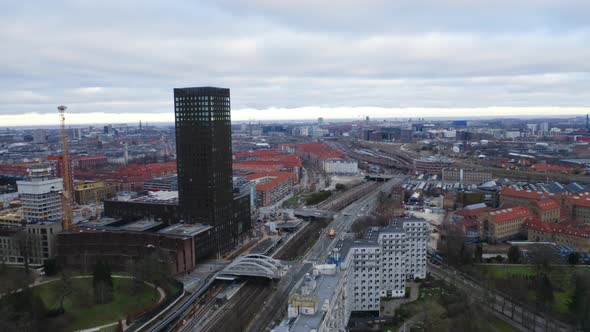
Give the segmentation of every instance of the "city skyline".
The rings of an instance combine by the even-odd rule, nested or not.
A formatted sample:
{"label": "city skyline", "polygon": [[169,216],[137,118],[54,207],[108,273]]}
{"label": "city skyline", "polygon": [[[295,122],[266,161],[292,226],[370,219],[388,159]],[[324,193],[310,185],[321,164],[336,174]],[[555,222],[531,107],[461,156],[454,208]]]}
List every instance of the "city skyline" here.
{"label": "city skyline", "polygon": [[[168,96],[172,87],[197,85],[203,83],[231,88],[234,93],[232,118],[239,120],[283,120],[289,117],[314,118],[320,113],[325,118],[404,116],[410,109],[412,117],[478,115],[490,115],[490,111],[500,110],[497,115],[537,114],[538,116],[589,113],[588,37],[589,25],[584,16],[590,5],[581,1],[524,1],[515,6],[507,1],[481,2],[470,4],[452,0],[415,2],[353,1],[339,2],[337,12],[333,1],[315,3],[287,1],[279,3],[264,1],[247,2],[202,1],[197,4],[142,2],[139,16],[136,2],[59,2],[35,4],[35,10],[28,5],[8,3],[1,5],[3,26],[0,39],[6,47],[0,58],[2,69],[0,101],[0,123],[11,125],[52,123],[54,105],[67,104],[73,114],[86,114],[89,122],[112,115],[153,114],[145,121],[161,121],[173,108]],[[119,122],[135,122],[124,118]]]}
{"label": "city skyline", "polygon": [[[426,109],[410,108],[389,109],[379,108],[332,108],[334,116],[322,116],[321,109],[308,107],[294,109],[274,108],[263,111],[268,117],[250,116],[250,110],[232,110],[232,123],[256,122],[260,121],[265,123],[285,121],[316,121],[319,116],[328,121],[349,121],[364,120],[367,116],[371,119],[385,119],[389,121],[400,121],[411,119],[423,118],[429,121],[440,121],[456,119],[463,119],[467,120],[480,119],[524,118],[531,119],[548,119],[580,117],[590,113],[590,109],[582,108],[569,108],[565,111],[560,108],[530,108],[522,110],[520,114],[515,114],[511,108],[499,108],[495,107],[475,109],[446,109],[449,113],[442,112],[436,109],[431,109],[427,112],[415,112],[415,110],[424,110]],[[173,125],[174,117],[170,112],[158,113],[129,113],[125,114],[103,113],[78,113],[70,112],[68,116],[68,126],[97,125],[113,124],[130,125],[136,124],[140,121],[149,125]],[[43,128],[54,128],[59,126],[56,120],[56,113],[31,113],[20,115],[0,115],[0,121],[4,127]],[[285,116],[275,116],[285,112]]]}

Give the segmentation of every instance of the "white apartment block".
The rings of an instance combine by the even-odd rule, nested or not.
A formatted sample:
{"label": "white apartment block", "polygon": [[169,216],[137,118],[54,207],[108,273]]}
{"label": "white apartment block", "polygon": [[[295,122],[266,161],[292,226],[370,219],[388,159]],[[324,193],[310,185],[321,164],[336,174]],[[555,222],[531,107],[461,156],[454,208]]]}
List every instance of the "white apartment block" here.
{"label": "white apartment block", "polygon": [[323,161],[323,167],[324,171],[328,174],[339,174],[354,175],[358,174],[358,162],[355,160],[349,160],[337,158],[331,158]]}
{"label": "white apartment block", "polygon": [[365,239],[354,241],[343,264],[344,268],[350,269],[351,280],[348,284],[352,311],[372,311],[379,310],[381,297],[405,297],[406,280],[426,277],[426,259],[429,230],[427,221],[423,219],[410,218],[394,220],[389,227],[374,227],[369,229]]}
{"label": "white apartment block", "polygon": [[26,181],[17,181],[18,192],[22,205],[22,209],[23,217],[26,222],[51,221],[61,221],[63,214],[62,202],[63,180],[60,178],[34,177]]}
{"label": "white apartment block", "polygon": [[316,265],[294,292],[289,296],[288,309],[288,319],[271,331],[278,332],[333,332],[346,331],[351,312],[356,311],[379,311],[381,297],[405,297],[406,280],[426,277],[426,249],[429,233],[427,221],[421,218],[394,219],[389,227],[371,227],[363,240],[340,240],[333,249],[330,257],[337,263],[333,264]]}

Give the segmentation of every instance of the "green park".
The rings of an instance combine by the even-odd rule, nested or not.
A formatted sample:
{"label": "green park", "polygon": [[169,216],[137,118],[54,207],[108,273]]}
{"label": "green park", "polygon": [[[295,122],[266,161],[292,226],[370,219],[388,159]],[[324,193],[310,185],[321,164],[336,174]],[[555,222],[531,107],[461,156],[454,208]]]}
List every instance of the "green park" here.
{"label": "green park", "polygon": [[5,267],[0,270],[0,277],[8,283],[1,288],[3,294],[0,300],[0,331],[38,330],[59,331],[74,331],[102,327],[101,331],[121,331],[142,316],[154,310],[168,297],[176,295],[179,290],[171,280],[165,268],[158,266],[157,261],[147,260],[143,262],[137,262],[130,267],[129,271],[112,273],[108,264],[98,261],[91,274],[82,274],[71,271],[58,271],[50,276],[34,278],[33,271]]}

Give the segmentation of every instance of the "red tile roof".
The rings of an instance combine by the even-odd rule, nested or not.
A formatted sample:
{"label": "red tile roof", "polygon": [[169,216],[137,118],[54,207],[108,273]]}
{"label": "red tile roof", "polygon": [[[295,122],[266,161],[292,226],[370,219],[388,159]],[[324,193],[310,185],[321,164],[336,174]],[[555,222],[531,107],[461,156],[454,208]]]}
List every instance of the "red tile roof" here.
{"label": "red tile roof", "polygon": [[505,196],[522,198],[534,200],[540,200],[544,197],[548,197],[557,198],[562,197],[558,194],[554,194],[542,192],[535,192],[528,190],[517,189],[510,187],[504,187],[500,193],[501,196]]}
{"label": "red tile roof", "polygon": [[251,181],[262,178],[267,177],[273,178],[268,181],[264,183],[256,184],[256,191],[264,191],[269,190],[285,182],[290,180],[292,181],[296,181],[296,174],[293,172],[266,172],[262,173],[249,174],[245,176],[246,179]]}
{"label": "red tile roof", "polygon": [[256,172],[272,172],[279,171],[283,166],[279,164],[275,164],[261,163],[254,161],[246,161],[233,164],[233,170],[240,170]]}
{"label": "red tile roof", "polygon": [[574,206],[589,207],[590,209],[590,193],[581,193],[583,194],[571,195],[567,196],[568,202],[570,205]]}
{"label": "red tile roof", "polygon": [[538,220],[529,220],[523,224],[529,229],[535,230],[547,233],[559,233],[578,237],[585,238],[590,238],[590,226],[585,224],[572,221],[565,223],[558,224],[550,223],[544,223]]}
{"label": "red tile roof", "polygon": [[529,169],[533,171],[542,172],[556,172],[569,173],[573,170],[570,168],[564,167],[556,165],[546,164],[533,164]]}
{"label": "red tile roof", "polygon": [[547,211],[556,209],[560,208],[560,204],[555,201],[554,199],[548,198],[544,200],[535,201],[537,202],[533,203],[540,209],[543,211]]}
{"label": "red tile roof", "polygon": [[517,207],[493,211],[489,212],[489,213],[492,218],[496,223],[500,223],[509,221],[520,218],[527,217],[531,217],[533,216],[530,210],[526,207],[522,206]]}
{"label": "red tile roof", "polygon": [[302,163],[300,157],[296,155],[292,154],[286,154],[282,151],[278,150],[257,150],[253,151],[237,152],[234,155],[234,159],[236,163],[249,163],[270,164],[278,164],[282,165],[282,168],[302,168]]}
{"label": "red tile roof", "polygon": [[234,155],[236,159],[246,158],[253,157],[259,157],[264,156],[275,155],[283,153],[283,152],[279,150],[269,149],[260,149],[262,150],[245,151],[235,152]]}
{"label": "red tile roof", "polygon": [[491,211],[494,210],[490,207],[485,207],[474,209],[464,209],[458,210],[454,213],[457,215],[465,217],[479,216],[481,214],[485,212]]}

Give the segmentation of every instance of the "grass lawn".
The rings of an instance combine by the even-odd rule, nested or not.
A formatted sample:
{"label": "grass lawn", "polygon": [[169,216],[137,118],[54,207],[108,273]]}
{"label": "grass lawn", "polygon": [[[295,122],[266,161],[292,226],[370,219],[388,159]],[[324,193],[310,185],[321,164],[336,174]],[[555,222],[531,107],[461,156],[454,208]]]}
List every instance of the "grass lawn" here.
{"label": "grass lawn", "polygon": [[515,332],[520,331],[514,327],[501,319],[500,319],[495,316],[490,315],[490,317],[488,317],[487,322],[488,323],[490,328],[488,329],[492,332]]}
{"label": "grass lawn", "polygon": [[[553,312],[565,316],[569,315],[567,304],[570,299],[573,286],[571,282],[573,273],[576,272],[589,273],[588,269],[584,268],[574,268],[567,266],[555,266],[550,274],[550,278],[554,286],[554,295]],[[535,272],[533,266],[514,265],[486,265],[488,266],[480,265],[479,268],[486,272],[484,273],[494,279],[505,279],[509,280],[512,278],[522,276],[534,276]],[[531,290],[528,296],[528,300],[530,304],[535,304],[535,293]]]}
{"label": "grass lawn", "polygon": [[294,195],[283,203],[283,206],[287,207],[290,206],[296,206],[300,204],[300,198],[301,198],[300,194],[295,194],[297,195]]}
{"label": "grass lawn", "polygon": [[[83,279],[71,279],[71,283],[74,291],[64,302],[65,311],[69,322],[66,331],[76,330],[98,326],[114,322],[125,318],[128,313],[135,312],[157,302],[159,298],[158,292],[151,287],[144,284],[141,287],[141,291],[139,296],[132,295],[133,281],[130,279],[113,278],[114,285],[113,300],[105,304],[95,304],[93,301],[92,278],[85,278]],[[34,291],[39,294],[48,309],[59,308],[60,295],[59,294],[59,281],[37,286]]]}
{"label": "grass lawn", "polygon": [[[407,312],[408,317],[423,313],[427,313],[429,318],[432,330],[439,331],[449,330],[452,325],[455,318],[448,317],[448,308],[443,305],[445,296],[452,294],[448,288],[442,287],[420,288],[419,296],[417,301],[402,305]],[[478,331],[489,332],[517,332],[518,330],[489,312],[481,312],[476,320],[474,328]],[[417,323],[412,330],[422,331],[423,323]],[[387,331],[388,327],[384,327],[384,331]]]}
{"label": "grass lawn", "polygon": [[569,300],[570,302],[571,294],[567,292],[555,292],[554,295],[555,300],[553,306],[553,311],[557,312],[557,313],[565,315],[569,314],[568,304]]}
{"label": "grass lawn", "polygon": [[485,273],[496,279],[504,279],[509,278],[513,276],[524,275],[528,276],[529,275],[534,275],[534,270],[532,266],[524,265],[485,265],[487,266],[482,265],[481,268],[487,272]]}
{"label": "grass lawn", "polygon": [[315,205],[320,203],[327,199],[332,195],[332,191],[322,191],[318,192],[315,192],[305,196],[305,204],[308,205]]}

